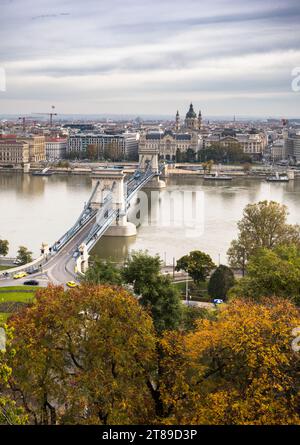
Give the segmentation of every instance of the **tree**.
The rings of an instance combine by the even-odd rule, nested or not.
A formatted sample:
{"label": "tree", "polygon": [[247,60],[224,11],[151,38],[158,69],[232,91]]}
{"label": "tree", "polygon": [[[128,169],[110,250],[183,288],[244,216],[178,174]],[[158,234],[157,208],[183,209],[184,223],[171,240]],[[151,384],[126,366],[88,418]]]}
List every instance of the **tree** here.
{"label": "tree", "polygon": [[33,261],[32,254],[33,253],[26,248],[27,247],[21,246],[20,246],[18,251],[17,254],[17,260],[19,261],[20,265],[23,265],[29,263]]}
{"label": "tree", "polygon": [[162,263],[158,255],[154,256],[150,256],[147,252],[139,251],[132,251],[131,256],[126,259],[125,264],[122,270],[122,276],[124,282],[129,283],[133,285],[134,291],[137,295],[143,294],[144,291],[147,290],[149,283],[156,283],[157,278],[160,274],[160,270]]}
{"label": "tree", "polygon": [[243,164],[243,169],[244,173],[248,173],[246,174],[250,173],[252,167],[250,163],[248,162],[247,162]]}
{"label": "tree", "polygon": [[14,330],[14,338],[10,348],[16,352],[8,364],[13,370],[10,380],[11,392],[18,404],[23,405],[29,416],[31,423],[40,424],[130,424],[147,423],[153,420],[154,405],[147,383],[155,370],[156,358],[156,341],[152,320],[140,306],[135,298],[123,289],[106,286],[85,286],[66,291],[61,287],[51,286],[37,292],[35,302],[29,307],[17,313],[9,321]]}
{"label": "tree", "polygon": [[153,257],[144,252],[135,252],[128,258],[122,271],[123,280],[127,283],[132,284],[135,294],[139,297],[139,301],[141,305],[148,309],[153,318],[154,325],[158,333],[168,329],[173,329],[177,328],[181,321],[182,313],[182,305],[179,292],[172,284],[170,278],[160,274],[161,261],[158,255]]}
{"label": "tree", "polygon": [[139,300],[140,304],[146,308],[151,314],[156,331],[160,334],[164,331],[175,329],[179,326],[182,319],[182,304],[179,291],[173,286],[169,277],[158,275],[155,281],[148,282],[143,291]]}
{"label": "tree", "polygon": [[0,238],[0,255],[5,256],[8,254],[9,248],[9,242],[6,240],[1,240]]}
{"label": "tree", "polygon": [[211,319],[215,318],[215,311],[206,308],[188,305],[184,305],[183,308],[182,321],[181,326],[180,326],[182,330],[187,331],[194,331],[197,327],[197,322],[201,319]]}
{"label": "tree", "polygon": [[183,156],[179,148],[177,148],[176,153],[176,162],[181,163],[179,162],[183,162]]}
{"label": "tree", "polygon": [[165,333],[161,341],[164,356],[161,365],[162,370],[160,384],[161,399],[163,404],[163,423],[177,424],[300,424],[299,404],[300,400],[299,387],[299,372],[300,358],[299,353],[294,351],[291,345],[293,339],[292,330],[300,325],[300,315],[294,305],[284,300],[265,300],[261,305],[252,301],[238,300],[232,302],[218,312],[216,319],[199,319],[195,330],[187,334],[177,331]]}
{"label": "tree", "polygon": [[[9,382],[12,372],[11,367],[7,365],[7,361],[12,358],[14,353],[13,351],[9,353],[6,351],[0,350],[0,425],[19,425],[27,423],[27,417],[24,413],[23,408],[17,407],[15,401],[8,397],[7,392],[8,392]],[[5,332],[6,339],[6,347],[7,349],[12,339],[12,330],[6,327],[5,331],[1,328],[0,336]],[[8,353],[10,356],[8,358]]]}
{"label": "tree", "polygon": [[247,266],[247,275],[243,279],[239,280],[234,288],[230,292],[231,296],[247,297],[259,300],[265,297],[270,297],[275,296],[289,299],[300,305],[300,251],[298,246],[278,246],[273,250],[264,248],[260,248],[251,256]]}
{"label": "tree", "polygon": [[229,263],[232,268],[239,268],[243,270],[251,254],[253,254],[257,248],[262,247],[272,249],[281,244],[296,244],[300,245],[300,226],[287,224],[287,218],[288,214],[286,206],[273,201],[261,201],[255,204],[249,204],[244,208],[243,217],[238,223],[239,234],[238,239],[233,241],[227,253],[229,259]]}
{"label": "tree", "polygon": [[92,160],[96,160],[98,155],[98,151],[97,146],[96,144],[89,144],[87,147],[87,155],[88,159]]}
{"label": "tree", "polygon": [[189,274],[193,279],[196,284],[200,284],[200,282],[204,282],[207,278],[212,270],[215,266],[210,256],[200,251],[192,251],[191,253],[180,258],[177,262],[175,270],[183,270]]}
{"label": "tree", "polygon": [[122,285],[122,279],[120,270],[109,260],[104,260],[96,258],[92,265],[90,266],[85,275],[84,280],[86,283],[93,284],[105,284]]}
{"label": "tree", "polygon": [[231,269],[224,265],[219,265],[213,273],[210,278],[208,286],[208,292],[211,297],[218,298],[226,300],[228,290],[234,285],[234,275]]}

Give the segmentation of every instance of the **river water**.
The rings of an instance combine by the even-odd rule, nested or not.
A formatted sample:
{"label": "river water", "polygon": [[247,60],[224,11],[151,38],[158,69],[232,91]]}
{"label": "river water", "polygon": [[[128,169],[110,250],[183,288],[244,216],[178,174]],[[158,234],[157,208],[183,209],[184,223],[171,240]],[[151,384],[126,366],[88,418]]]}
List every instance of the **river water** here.
{"label": "river water", "polygon": [[[166,189],[159,192],[148,191],[140,193],[139,198],[132,203],[128,219],[138,225],[137,237],[130,238],[119,238],[103,237],[92,252],[101,257],[120,261],[124,259],[130,250],[148,250],[150,254],[158,253],[167,264],[192,250],[199,249],[210,254],[215,262],[226,263],[226,252],[232,239],[236,237],[237,231],[236,223],[241,218],[243,209],[247,203],[252,203],[264,199],[273,200],[286,204],[290,212],[289,222],[293,223],[300,222],[300,180],[295,180],[288,183],[267,183],[262,180],[238,178],[227,182],[205,182],[200,177],[173,177],[168,179]],[[7,172],[0,172],[0,238],[9,240],[10,244],[9,256],[15,256],[18,246],[25,245],[37,256],[42,242],[54,243],[75,221],[91,193],[91,180],[88,176],[55,175],[48,177],[37,177]]]}

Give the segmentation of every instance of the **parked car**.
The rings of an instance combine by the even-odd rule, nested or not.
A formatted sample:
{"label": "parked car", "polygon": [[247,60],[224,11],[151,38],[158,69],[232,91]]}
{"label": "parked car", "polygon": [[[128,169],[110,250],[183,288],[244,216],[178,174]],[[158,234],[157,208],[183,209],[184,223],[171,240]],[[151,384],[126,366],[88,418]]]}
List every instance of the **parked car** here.
{"label": "parked car", "polygon": [[39,281],[35,280],[28,280],[23,283],[25,285],[37,286],[39,285]]}
{"label": "parked car", "polygon": [[214,305],[216,305],[224,303],[225,302],[221,299],[214,299],[213,301]]}

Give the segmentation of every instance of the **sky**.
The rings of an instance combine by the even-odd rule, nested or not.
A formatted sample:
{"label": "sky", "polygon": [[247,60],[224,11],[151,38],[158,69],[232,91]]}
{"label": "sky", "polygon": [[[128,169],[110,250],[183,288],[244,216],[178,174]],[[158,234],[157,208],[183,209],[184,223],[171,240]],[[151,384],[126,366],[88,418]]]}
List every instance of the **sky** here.
{"label": "sky", "polygon": [[0,114],[28,114],[49,111],[54,104],[58,113],[92,114],[175,115],[177,108],[183,116],[192,100],[196,110],[201,109],[203,116],[249,116],[300,117],[300,93],[292,89],[292,71],[300,67],[300,0],[86,0],[0,0]]}

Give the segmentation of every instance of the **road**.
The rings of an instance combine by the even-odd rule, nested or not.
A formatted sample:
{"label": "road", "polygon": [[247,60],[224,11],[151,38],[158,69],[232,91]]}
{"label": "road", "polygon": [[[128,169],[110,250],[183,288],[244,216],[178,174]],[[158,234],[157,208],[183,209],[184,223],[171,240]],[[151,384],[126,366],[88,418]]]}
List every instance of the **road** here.
{"label": "road", "polygon": [[24,278],[20,279],[6,278],[0,279],[0,287],[19,285],[22,285],[26,280],[31,279],[38,280],[41,286],[46,286],[50,283],[56,284],[64,284],[67,282],[76,280],[75,267],[75,260],[73,256],[78,247],[86,237],[96,220],[96,216],[94,216],[60,251],[51,257],[49,259],[46,263],[45,262],[38,273],[31,274]]}

